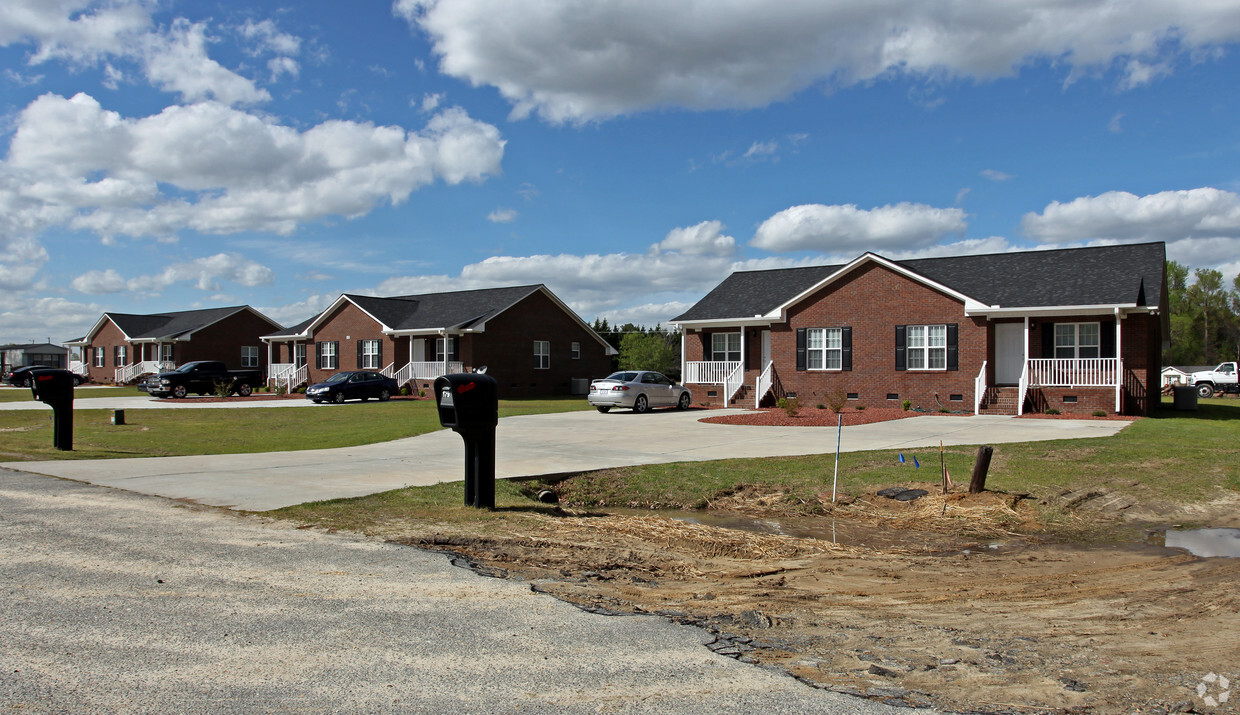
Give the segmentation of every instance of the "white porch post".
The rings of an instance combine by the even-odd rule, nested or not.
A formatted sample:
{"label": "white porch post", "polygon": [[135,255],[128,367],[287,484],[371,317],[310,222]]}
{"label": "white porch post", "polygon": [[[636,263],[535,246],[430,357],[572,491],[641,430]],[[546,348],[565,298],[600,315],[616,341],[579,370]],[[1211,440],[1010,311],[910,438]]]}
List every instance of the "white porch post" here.
{"label": "white porch post", "polygon": [[[1122,332],[1121,325],[1125,315],[1121,314],[1120,310],[1116,307],[1116,332],[1115,336],[1116,356],[1116,387],[1115,410],[1118,415],[1122,411],[1122,405],[1123,368],[1122,353]],[[1149,391],[1149,387],[1147,384],[1147,395]]]}
{"label": "white porch post", "polygon": [[746,361],[747,356],[746,347],[746,330],[743,326],[740,328],[741,346],[740,344],[741,349],[740,360],[742,366],[741,371],[742,377],[744,373],[744,364]]}
{"label": "white porch post", "polygon": [[682,328],[681,333],[681,359],[680,363],[681,369],[680,376],[682,385],[685,381],[687,368],[686,349],[686,330]]}

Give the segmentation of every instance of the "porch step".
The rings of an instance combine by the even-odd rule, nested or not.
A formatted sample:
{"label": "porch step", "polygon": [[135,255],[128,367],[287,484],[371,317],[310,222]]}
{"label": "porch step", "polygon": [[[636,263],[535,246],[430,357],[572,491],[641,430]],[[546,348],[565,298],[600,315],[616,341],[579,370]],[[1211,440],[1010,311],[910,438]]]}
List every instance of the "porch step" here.
{"label": "porch step", "polygon": [[990,387],[986,392],[979,407],[979,413],[997,415],[1016,415],[1018,411],[1018,388],[1012,387]]}

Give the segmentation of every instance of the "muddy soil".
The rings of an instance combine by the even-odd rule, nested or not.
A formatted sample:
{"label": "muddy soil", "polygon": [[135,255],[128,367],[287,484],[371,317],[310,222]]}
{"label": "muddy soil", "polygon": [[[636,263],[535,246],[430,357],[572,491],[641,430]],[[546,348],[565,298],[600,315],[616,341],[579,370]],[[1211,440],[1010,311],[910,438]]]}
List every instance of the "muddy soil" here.
{"label": "muddy soil", "polygon": [[[1236,712],[1240,694],[1223,702],[1222,674],[1240,691],[1240,558],[1197,558],[1184,552],[1138,542],[1090,547],[1050,543],[1030,535],[1032,507],[1004,494],[937,496],[934,485],[899,485],[925,487],[931,494],[909,503],[868,494],[843,504],[824,504],[825,516],[793,518],[776,510],[769,495],[742,491],[707,514],[759,525],[742,530],[664,516],[563,510],[562,515],[529,514],[505,537],[485,539],[454,533],[391,535],[395,541],[453,552],[483,573],[530,581],[534,588],[591,610],[609,613],[651,613],[704,627],[719,635],[712,649],[742,660],[779,667],[812,685],[895,703],[979,712]],[[1239,526],[1234,494],[1193,512],[1219,526]],[[1132,527],[1126,515],[1083,509],[1088,499],[1071,505],[1080,520]],[[1127,505],[1123,511],[1145,518],[1179,518],[1151,505]],[[821,539],[787,535],[813,532]],[[828,532],[848,536],[833,543]]]}

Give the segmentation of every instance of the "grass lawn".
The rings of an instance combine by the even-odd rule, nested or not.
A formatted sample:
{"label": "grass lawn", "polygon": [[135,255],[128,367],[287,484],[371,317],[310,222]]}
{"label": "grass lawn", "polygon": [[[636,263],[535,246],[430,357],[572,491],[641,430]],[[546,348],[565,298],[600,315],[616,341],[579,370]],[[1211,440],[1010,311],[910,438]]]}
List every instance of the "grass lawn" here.
{"label": "grass lawn", "polygon": [[[107,397],[150,397],[145,393],[141,392],[135,386],[107,387],[79,387],[74,390],[74,398],[75,402],[79,400]],[[33,399],[30,388],[22,387],[11,387],[7,386],[0,388],[0,403],[29,401]]]}
{"label": "grass lawn", "polygon": [[[1157,417],[1135,421],[1115,437],[996,445],[986,486],[990,490],[1046,496],[1062,489],[1110,482],[1139,483],[1131,489],[1143,499],[1188,503],[1216,495],[1219,488],[1240,491],[1240,401],[1233,399],[1202,399],[1198,412],[1161,411]],[[766,459],[742,459],[627,467],[579,475],[555,485],[565,506],[673,509],[699,508],[743,485],[761,485],[782,494],[787,510],[811,513],[819,508],[819,494],[830,494],[834,455]],[[533,497],[538,485],[500,482],[497,487],[497,512],[489,514],[461,506],[460,484],[408,488],[365,497],[310,503],[272,513],[332,528],[366,530],[373,525],[401,521],[460,521],[482,526],[504,519],[506,514],[545,510]],[[846,453],[840,456],[840,493],[858,494],[873,485],[939,481],[938,449],[906,450],[907,466],[899,466],[896,451]],[[968,486],[977,447],[947,447],[944,458],[959,492]],[[911,466],[914,455],[922,465],[920,470]]]}
{"label": "grass lawn", "polygon": [[[441,429],[434,400],[396,400],[384,403],[372,402],[310,407],[215,409],[127,409],[125,426],[110,425],[110,410],[74,408],[74,451],[64,452],[52,448],[52,409],[28,411],[0,411],[0,461],[55,459],[86,459],[284,451],[355,446],[408,437]],[[586,401],[580,397],[537,400],[500,400],[500,417],[588,409]]]}

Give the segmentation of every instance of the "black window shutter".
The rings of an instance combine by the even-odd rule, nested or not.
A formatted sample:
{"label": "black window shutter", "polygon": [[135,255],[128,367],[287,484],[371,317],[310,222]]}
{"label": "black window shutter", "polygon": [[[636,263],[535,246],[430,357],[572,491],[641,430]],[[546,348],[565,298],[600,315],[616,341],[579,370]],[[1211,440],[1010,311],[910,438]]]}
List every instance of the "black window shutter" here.
{"label": "black window shutter", "polygon": [[458,338],[454,337],[447,337],[448,344],[450,344],[449,359],[450,362],[454,362],[459,361],[459,349]]}
{"label": "black window shutter", "polygon": [[1116,357],[1116,347],[1115,332],[1116,324],[1114,320],[1109,320],[1100,322],[1100,357],[1105,358],[1112,358]]}
{"label": "black window shutter", "polygon": [[315,366],[319,369],[323,369],[323,351],[324,347],[322,342],[315,342],[315,353],[316,357]]}
{"label": "black window shutter", "polygon": [[540,369],[541,367],[540,345],[539,344],[540,341],[534,341],[534,345],[533,364],[534,369]]}
{"label": "black window shutter", "polygon": [[806,358],[806,328],[796,328],[796,371],[804,371],[807,369]]}
{"label": "black window shutter", "polygon": [[906,325],[897,325],[895,328],[895,369],[898,371],[906,371]]}
{"label": "black window shutter", "polygon": [[377,343],[377,355],[378,367],[381,369],[383,366],[383,342],[384,342],[381,338]]}
{"label": "black window shutter", "polygon": [[852,327],[843,327],[841,330],[841,369],[844,371],[852,371]]}
{"label": "black window shutter", "polygon": [[959,371],[958,352],[958,324],[947,324],[947,370],[952,371]]}
{"label": "black window shutter", "polygon": [[1055,325],[1049,322],[1041,323],[1042,337],[1042,358],[1055,358]]}
{"label": "black window shutter", "polygon": [[364,340],[356,340],[357,357],[356,364],[357,369],[362,369],[364,366],[364,359],[363,350]]}

